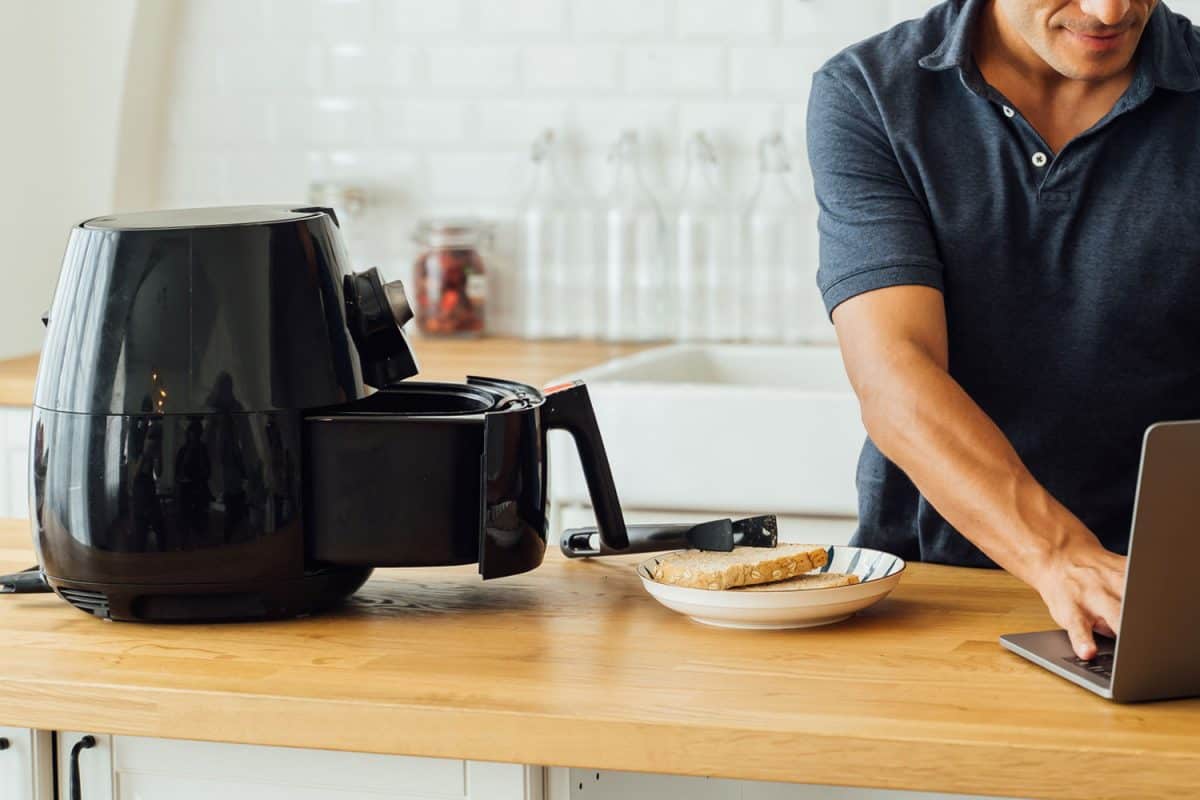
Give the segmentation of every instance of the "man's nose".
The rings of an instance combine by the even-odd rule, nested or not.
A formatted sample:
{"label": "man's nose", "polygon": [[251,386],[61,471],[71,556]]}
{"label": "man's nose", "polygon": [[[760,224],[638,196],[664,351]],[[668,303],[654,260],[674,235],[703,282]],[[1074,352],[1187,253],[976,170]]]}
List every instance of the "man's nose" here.
{"label": "man's nose", "polygon": [[1080,7],[1083,12],[1095,18],[1106,25],[1115,25],[1121,22],[1126,16],[1130,7],[1130,0],[1080,0]]}

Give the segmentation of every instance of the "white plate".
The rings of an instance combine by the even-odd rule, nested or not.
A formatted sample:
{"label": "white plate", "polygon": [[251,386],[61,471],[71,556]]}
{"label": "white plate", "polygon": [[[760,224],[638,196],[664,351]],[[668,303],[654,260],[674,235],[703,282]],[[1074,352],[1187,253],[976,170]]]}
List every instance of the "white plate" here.
{"label": "white plate", "polygon": [[839,572],[857,575],[861,582],[855,585],[818,589],[803,589],[756,592],[708,590],[657,583],[651,576],[660,555],[641,562],[636,568],[645,588],[660,603],[701,623],[714,626],[747,629],[784,629],[814,627],[839,622],[885,598],[898,583],[905,568],[904,560],[884,551],[831,544],[827,549],[830,556],[827,565],[814,572]]}

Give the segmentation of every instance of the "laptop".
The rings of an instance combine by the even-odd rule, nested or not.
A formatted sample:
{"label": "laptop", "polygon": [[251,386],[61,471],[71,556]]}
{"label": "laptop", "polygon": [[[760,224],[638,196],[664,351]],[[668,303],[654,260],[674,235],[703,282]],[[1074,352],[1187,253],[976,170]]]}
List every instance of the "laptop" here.
{"label": "laptop", "polygon": [[1001,646],[1098,695],[1122,703],[1200,695],[1200,629],[1194,621],[1200,610],[1200,580],[1195,579],[1200,560],[1200,420],[1151,424],[1144,436],[1134,508],[1118,640],[1097,638],[1099,653],[1088,663],[1077,659],[1064,630],[1003,635],[1000,639]]}

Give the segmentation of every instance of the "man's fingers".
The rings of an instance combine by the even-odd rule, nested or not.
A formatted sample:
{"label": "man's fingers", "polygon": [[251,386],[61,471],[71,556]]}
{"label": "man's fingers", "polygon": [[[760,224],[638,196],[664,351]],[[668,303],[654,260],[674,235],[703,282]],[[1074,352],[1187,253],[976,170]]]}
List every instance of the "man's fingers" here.
{"label": "man's fingers", "polygon": [[1119,629],[1127,559],[1098,547],[1076,554],[1079,558],[1068,558],[1055,566],[1060,580],[1053,581],[1043,597],[1054,618],[1066,630],[1073,650],[1077,657],[1084,660],[1091,660],[1097,655],[1096,634],[1117,636]]}
{"label": "man's fingers", "polygon": [[1121,602],[1118,596],[1106,593],[1094,600],[1093,610],[1098,618],[1098,623],[1103,623],[1107,629],[1104,634],[1115,637],[1119,632],[1121,609]]}
{"label": "man's fingers", "polygon": [[1067,622],[1066,629],[1074,651],[1079,659],[1088,660],[1093,658],[1097,651],[1092,631],[1092,627],[1082,616],[1076,616]]}

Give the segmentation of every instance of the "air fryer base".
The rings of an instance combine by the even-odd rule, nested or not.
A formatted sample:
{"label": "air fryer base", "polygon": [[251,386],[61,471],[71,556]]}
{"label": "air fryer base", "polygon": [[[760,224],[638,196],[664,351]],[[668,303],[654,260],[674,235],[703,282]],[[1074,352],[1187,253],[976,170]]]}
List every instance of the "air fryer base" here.
{"label": "air fryer base", "polygon": [[109,620],[158,623],[246,621],[292,618],[326,610],[345,600],[363,585],[373,570],[368,567],[331,567],[309,573],[298,579],[219,584],[187,584],[175,585],[95,583],[64,580],[47,575],[48,583],[60,597],[80,610]]}

